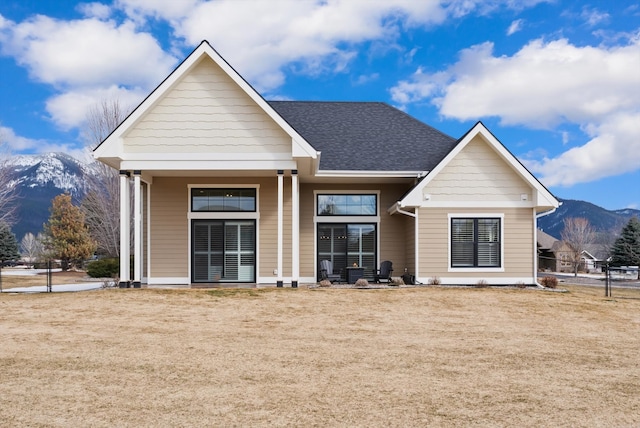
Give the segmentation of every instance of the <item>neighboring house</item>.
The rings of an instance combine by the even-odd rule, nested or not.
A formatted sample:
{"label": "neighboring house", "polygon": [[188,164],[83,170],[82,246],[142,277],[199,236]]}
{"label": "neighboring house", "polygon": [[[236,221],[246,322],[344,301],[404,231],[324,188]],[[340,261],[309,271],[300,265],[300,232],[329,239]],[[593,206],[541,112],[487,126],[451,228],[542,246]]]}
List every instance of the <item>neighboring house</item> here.
{"label": "neighboring house", "polygon": [[[573,272],[572,253],[571,249],[565,242],[554,237],[538,229],[537,234],[538,258],[539,258],[538,265],[540,271],[563,272]],[[607,257],[597,245],[589,245],[586,249],[582,251],[579,271],[588,273],[601,271],[603,263],[605,262]]]}
{"label": "neighboring house", "polygon": [[[397,277],[406,270],[423,284],[436,277],[444,284],[476,284],[480,279],[492,284],[535,283],[537,270],[536,217],[559,206],[555,197],[479,122],[457,140],[384,103],[356,102],[266,102],[205,40],[94,151],[95,158],[121,171],[121,284],[179,284],[236,282],[280,285],[317,282],[321,260],[329,259],[338,270],[357,264],[368,276],[383,260],[391,260]],[[129,229],[129,182],[133,181],[133,234]],[[133,278],[129,278],[130,236],[133,240],[134,255]]]}

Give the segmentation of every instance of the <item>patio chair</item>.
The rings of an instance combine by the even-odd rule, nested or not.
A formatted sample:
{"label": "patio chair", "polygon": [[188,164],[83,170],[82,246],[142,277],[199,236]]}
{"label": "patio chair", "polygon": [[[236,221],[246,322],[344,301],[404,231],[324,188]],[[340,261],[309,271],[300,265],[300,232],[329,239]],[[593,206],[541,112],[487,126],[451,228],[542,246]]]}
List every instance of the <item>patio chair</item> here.
{"label": "patio chair", "polygon": [[332,283],[338,281],[336,282],[341,282],[341,273],[334,273],[333,267],[333,263],[329,260],[322,260],[320,263],[321,280],[328,280]]}
{"label": "patio chair", "polygon": [[390,283],[393,270],[393,266],[392,262],[387,260],[388,261],[383,261],[380,265],[380,269],[374,270],[373,275],[374,273],[374,281],[377,283],[385,282],[386,283]]}

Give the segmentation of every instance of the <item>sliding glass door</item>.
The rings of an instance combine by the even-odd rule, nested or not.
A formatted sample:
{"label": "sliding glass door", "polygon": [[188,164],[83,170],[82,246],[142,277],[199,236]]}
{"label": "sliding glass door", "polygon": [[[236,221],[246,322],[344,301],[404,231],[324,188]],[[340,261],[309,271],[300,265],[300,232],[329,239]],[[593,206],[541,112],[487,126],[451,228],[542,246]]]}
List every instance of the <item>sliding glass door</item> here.
{"label": "sliding glass door", "polygon": [[256,244],[254,220],[194,220],[192,224],[192,282],[255,282],[255,252]]}
{"label": "sliding glass door", "polygon": [[361,224],[357,223],[318,223],[317,262],[318,267],[323,259],[333,262],[334,272],[341,272],[344,278],[345,268],[355,265],[364,268],[365,278],[372,279],[377,260],[376,249],[376,224],[372,223]]}

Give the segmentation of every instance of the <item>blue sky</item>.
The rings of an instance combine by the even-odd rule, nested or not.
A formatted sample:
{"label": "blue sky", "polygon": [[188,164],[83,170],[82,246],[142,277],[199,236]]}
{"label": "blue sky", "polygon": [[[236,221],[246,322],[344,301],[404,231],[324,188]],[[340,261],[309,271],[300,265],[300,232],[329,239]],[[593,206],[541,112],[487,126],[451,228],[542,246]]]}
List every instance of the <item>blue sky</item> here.
{"label": "blue sky", "polygon": [[117,99],[124,106],[136,106],[204,38],[267,99],[384,101],[457,138],[480,119],[557,197],[585,200],[609,209],[640,208],[640,4],[634,1],[490,0],[316,0],[125,0],[86,2],[63,0],[0,1],[0,139],[14,154],[64,151],[80,157],[84,153],[86,112],[102,100]]}

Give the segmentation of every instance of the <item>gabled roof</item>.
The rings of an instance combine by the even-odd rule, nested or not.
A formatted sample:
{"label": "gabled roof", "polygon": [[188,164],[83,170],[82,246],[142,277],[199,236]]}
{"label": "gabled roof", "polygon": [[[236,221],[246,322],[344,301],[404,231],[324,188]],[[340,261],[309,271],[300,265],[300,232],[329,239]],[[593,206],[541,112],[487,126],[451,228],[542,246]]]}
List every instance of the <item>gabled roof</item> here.
{"label": "gabled roof", "polygon": [[517,158],[486,128],[482,122],[477,122],[455,145],[451,151],[421,180],[408,192],[400,199],[396,205],[391,207],[390,210],[406,207],[415,207],[422,206],[423,202],[423,197],[422,190],[477,136],[479,136],[494,149],[497,154],[525,181],[534,189],[533,202],[534,206],[541,208],[558,208],[559,202],[537,178],[531,174]]}
{"label": "gabled roof", "polygon": [[269,104],[310,144],[321,153],[320,170],[395,171],[427,172],[433,169],[455,146],[456,140],[391,106],[380,102],[326,102],[270,101]]}
{"label": "gabled roof", "polygon": [[549,250],[553,250],[554,246],[559,240],[543,231],[541,229],[537,229],[537,242],[538,246],[542,249]]}
{"label": "gabled roof", "polygon": [[118,158],[122,159],[123,151],[121,137],[129,129],[168,91],[185,75],[204,58],[208,57],[212,60],[261,108],[292,138],[292,156],[302,157],[317,158],[317,153],[286,121],[282,119],[258,92],[223,58],[217,52],[205,39],[183,62],[179,64],[169,76],[155,88],[111,134],[94,149],[94,157],[106,160]]}

